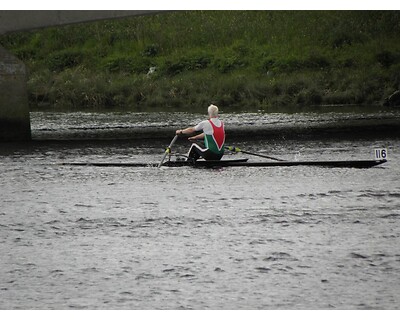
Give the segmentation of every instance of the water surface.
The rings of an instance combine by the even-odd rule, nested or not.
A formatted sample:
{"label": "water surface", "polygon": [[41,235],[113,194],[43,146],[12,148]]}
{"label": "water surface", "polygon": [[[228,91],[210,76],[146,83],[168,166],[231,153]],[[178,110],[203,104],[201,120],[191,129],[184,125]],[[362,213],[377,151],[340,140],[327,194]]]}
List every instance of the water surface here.
{"label": "water surface", "polygon": [[[388,147],[390,161],[380,167],[364,169],[301,167],[199,169],[187,168],[164,168],[78,167],[60,166],[59,162],[116,162],[121,161],[154,162],[160,160],[166,141],[35,141],[29,144],[2,144],[0,154],[0,309],[370,309],[397,309],[400,301],[400,185],[399,138],[314,140],[273,140],[241,141],[239,146],[246,150],[260,152],[289,160],[318,159],[372,159],[374,147]],[[189,144],[180,140],[174,150],[184,152]],[[35,130],[47,123],[33,123]]]}

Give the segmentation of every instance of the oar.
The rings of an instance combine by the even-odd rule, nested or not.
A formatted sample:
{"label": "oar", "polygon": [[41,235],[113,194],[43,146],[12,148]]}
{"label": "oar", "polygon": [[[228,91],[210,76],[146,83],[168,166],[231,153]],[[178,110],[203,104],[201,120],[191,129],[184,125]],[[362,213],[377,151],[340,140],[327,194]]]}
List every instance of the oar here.
{"label": "oar", "polygon": [[265,155],[263,155],[246,151],[244,151],[239,148],[231,146],[227,147],[225,147],[227,150],[235,152],[240,152],[242,153],[256,156],[273,160],[280,161],[287,161],[282,159],[281,159]]}
{"label": "oar", "polygon": [[178,136],[179,135],[175,135],[175,136],[169,145],[166,149],[162,159],[158,166],[159,169],[162,165],[166,157],[170,152],[171,154],[171,149],[176,140],[177,140]]}

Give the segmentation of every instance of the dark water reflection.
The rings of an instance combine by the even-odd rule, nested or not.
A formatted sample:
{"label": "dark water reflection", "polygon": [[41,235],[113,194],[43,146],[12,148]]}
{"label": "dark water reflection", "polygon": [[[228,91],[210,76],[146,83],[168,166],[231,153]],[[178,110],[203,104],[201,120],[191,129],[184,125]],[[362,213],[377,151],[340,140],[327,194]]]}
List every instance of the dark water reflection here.
{"label": "dark water reflection", "polygon": [[[226,168],[222,170],[203,170],[187,168],[125,168],[71,167],[57,165],[64,161],[158,161],[165,146],[164,141],[36,141],[28,145],[2,144],[0,155],[0,281],[0,309],[267,309],[396,309],[400,302],[400,185],[399,139],[317,140],[276,140],[240,141],[241,148],[289,159],[370,159],[374,147],[388,147],[390,161],[383,166],[370,169],[332,169],[308,167],[286,168]],[[188,145],[181,140],[176,147],[176,151],[185,151]]]}
{"label": "dark water reflection", "polygon": [[[233,138],[240,137],[248,138],[250,132],[252,137],[265,138],[293,138],[297,139],[302,136],[309,138],[316,135],[320,136],[331,137],[339,134],[344,137],[353,137],[362,131],[363,138],[368,131],[373,136],[400,136],[400,110],[380,110],[372,112],[347,112],[341,112],[285,113],[247,113],[243,114],[229,113],[224,113],[220,116],[225,122],[228,135]],[[176,128],[185,127],[196,124],[205,119],[205,114],[171,113],[67,113],[32,112],[31,117],[33,139],[40,140],[113,139],[125,139],[172,138]]]}

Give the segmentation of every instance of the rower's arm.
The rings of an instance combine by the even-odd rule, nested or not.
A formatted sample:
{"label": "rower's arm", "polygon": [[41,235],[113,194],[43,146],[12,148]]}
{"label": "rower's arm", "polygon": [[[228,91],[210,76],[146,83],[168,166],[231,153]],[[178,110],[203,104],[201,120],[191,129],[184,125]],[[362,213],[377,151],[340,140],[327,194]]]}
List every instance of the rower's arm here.
{"label": "rower's arm", "polygon": [[[181,130],[176,130],[176,134],[179,135],[191,135],[195,133],[196,132],[195,127],[188,127],[188,128]],[[191,141],[200,140],[204,139],[204,133],[202,133],[197,135],[189,137],[188,140]]]}
{"label": "rower's arm", "polygon": [[195,128],[193,127],[188,127],[188,128],[181,130],[182,129],[176,130],[176,135],[190,135],[196,132]]}
{"label": "rower's arm", "polygon": [[191,141],[200,140],[204,139],[205,134],[204,133],[200,133],[202,134],[199,134],[195,136],[189,137],[188,140]]}

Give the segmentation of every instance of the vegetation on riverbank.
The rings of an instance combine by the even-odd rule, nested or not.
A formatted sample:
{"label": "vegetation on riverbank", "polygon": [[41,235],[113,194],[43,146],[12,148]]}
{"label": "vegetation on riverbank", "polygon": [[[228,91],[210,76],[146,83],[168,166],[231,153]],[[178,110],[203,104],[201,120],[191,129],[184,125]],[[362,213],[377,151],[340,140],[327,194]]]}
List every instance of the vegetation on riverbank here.
{"label": "vegetation on riverbank", "polygon": [[50,109],[95,110],[99,109],[146,111],[154,110],[199,111],[212,101],[227,111],[267,110],[272,107],[338,104],[381,104],[386,97],[400,88],[400,12],[390,11],[201,11],[183,11],[46,29],[32,32],[23,32],[0,37],[0,44],[13,52],[26,63],[30,72],[28,85],[31,105],[36,110]]}

